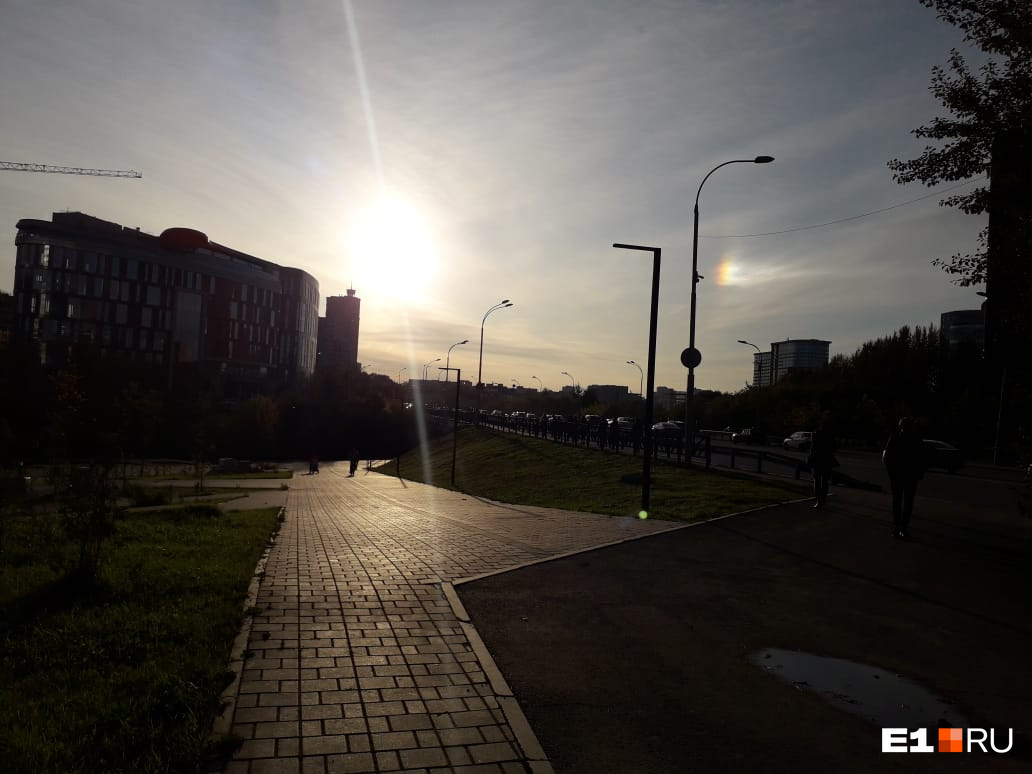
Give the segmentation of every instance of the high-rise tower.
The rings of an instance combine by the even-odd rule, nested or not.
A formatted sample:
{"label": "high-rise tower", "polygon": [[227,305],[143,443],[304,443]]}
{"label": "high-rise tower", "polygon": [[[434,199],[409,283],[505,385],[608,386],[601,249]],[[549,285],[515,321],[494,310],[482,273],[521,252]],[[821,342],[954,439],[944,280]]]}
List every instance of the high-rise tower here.
{"label": "high-rise tower", "polygon": [[355,294],[355,289],[349,288],[345,296],[328,296],[326,304],[326,316],[319,319],[317,368],[344,366],[357,366],[360,311],[360,300]]}

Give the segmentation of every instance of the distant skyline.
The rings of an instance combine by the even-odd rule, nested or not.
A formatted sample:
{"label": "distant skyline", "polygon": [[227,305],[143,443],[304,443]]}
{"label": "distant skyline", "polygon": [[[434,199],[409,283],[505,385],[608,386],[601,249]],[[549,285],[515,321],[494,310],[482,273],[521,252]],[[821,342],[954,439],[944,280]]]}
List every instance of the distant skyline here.
{"label": "distant skyline", "polygon": [[728,159],[772,155],[772,165],[733,164],[711,176],[700,197],[698,345],[704,357],[695,377],[698,389],[738,390],[752,380],[754,348],[789,338],[830,340],[833,357],[905,325],[938,324],[940,312],[979,307],[978,288],[958,288],[930,260],[973,249],[984,220],[937,206],[938,196],[822,228],[759,236],[861,215],[926,195],[927,188],[895,185],[885,162],[919,155],[924,145],[909,132],[944,111],[928,92],[931,67],[945,63],[951,46],[969,54],[958,32],[914,0],[601,0],[462,2],[229,0],[224,3],[14,0],[0,28],[0,99],[5,106],[0,160],[141,171],[141,181],[0,171],[0,289],[12,289],[16,221],[73,209],[155,234],[175,225],[203,230],[211,240],[314,275],[324,300],[354,287],[363,304],[358,359],[391,378],[419,378],[424,364],[451,351],[451,365],[476,378],[481,316],[504,297],[515,305],[492,314],[485,329],[483,380],[560,390],[571,372],[579,384],[625,384],[637,394],[640,373],[625,361],[647,362],[651,262],[646,255],[612,249],[615,241],[663,248],[656,385],[684,389],[686,373],[677,356],[687,344],[693,205],[698,184],[710,169]]}

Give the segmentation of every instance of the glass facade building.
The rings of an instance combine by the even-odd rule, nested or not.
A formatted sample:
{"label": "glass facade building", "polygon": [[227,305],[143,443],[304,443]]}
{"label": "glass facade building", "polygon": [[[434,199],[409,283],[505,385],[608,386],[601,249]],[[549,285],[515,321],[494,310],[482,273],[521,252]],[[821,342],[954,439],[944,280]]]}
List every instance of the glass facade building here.
{"label": "glass facade building", "polygon": [[54,213],[52,221],[25,219],[18,222],[14,292],[14,333],[35,343],[41,364],[57,368],[64,364],[70,346],[83,340],[97,345],[103,353],[119,354],[133,360],[166,366],[191,363],[248,381],[288,382],[312,374],[315,365],[319,298],[317,281],[304,271],[281,266],[209,241],[205,234],[191,229],[169,228],[158,237],[80,213]]}

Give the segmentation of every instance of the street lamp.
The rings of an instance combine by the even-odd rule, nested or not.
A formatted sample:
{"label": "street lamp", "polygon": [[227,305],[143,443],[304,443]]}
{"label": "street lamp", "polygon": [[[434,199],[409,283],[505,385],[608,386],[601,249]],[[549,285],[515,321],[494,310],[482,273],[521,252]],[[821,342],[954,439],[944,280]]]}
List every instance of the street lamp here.
{"label": "street lamp", "polygon": [[648,395],[645,399],[644,455],[642,479],[642,501],[640,517],[645,519],[649,515],[651,476],[651,461],[653,450],[653,434],[652,430],[654,403],[657,330],[661,259],[661,248],[619,243],[614,243],[613,248],[652,252],[653,262],[647,373]]}
{"label": "street lamp", "polygon": [[[751,346],[755,348],[758,355],[762,353],[759,347],[753,343],[745,340],[737,340],[737,342],[742,344]],[[755,359],[754,362],[754,387],[760,386],[755,378],[755,374],[760,372],[756,369],[761,369],[761,365],[755,365]]]}
{"label": "street lamp", "polygon": [[440,362],[441,358],[437,358],[430,361],[424,365],[423,370],[423,381],[425,382],[427,379],[427,373],[429,366],[436,362]]}
{"label": "street lamp", "polygon": [[406,368],[408,367],[404,367],[399,370],[398,375],[398,382],[400,385],[401,381],[401,373],[409,369]]}
{"label": "street lamp", "polygon": [[576,383],[573,376],[566,371],[562,371],[561,373],[571,379],[571,386],[575,394],[577,393]]}
{"label": "street lamp", "polygon": [[537,376],[533,376],[530,378],[537,380],[539,383],[540,390],[543,392],[545,391],[542,380],[538,377]]}
{"label": "street lamp", "polygon": [[711,169],[703,179],[698,188],[693,211],[692,281],[690,304],[689,348],[682,354],[682,362],[688,369],[685,404],[685,422],[684,449],[686,462],[691,460],[691,449],[688,442],[692,432],[691,421],[691,409],[694,397],[695,381],[694,369],[701,363],[701,355],[695,347],[697,295],[697,284],[702,278],[698,273],[698,245],[699,201],[703,185],[715,171],[725,166],[736,163],[746,163],[765,164],[773,162],[774,158],[770,156],[757,156],[752,159],[736,159],[724,162]]}
{"label": "street lamp", "polygon": [[640,374],[639,399],[643,398],[642,386],[643,378],[644,378],[642,369],[640,365],[633,360],[629,360],[625,363],[635,366],[639,370]]}
{"label": "street lamp", "polygon": [[457,342],[449,347],[447,355],[445,371],[446,383],[448,380],[450,369],[450,356],[452,349],[457,346],[467,344],[469,340],[462,340],[464,341]]}
{"label": "street lamp", "polygon": [[483,317],[480,332],[480,346],[478,367],[477,394],[477,415],[479,418],[479,412],[483,387],[482,378],[482,365],[483,349],[484,327],[488,316],[499,309],[511,307],[513,305],[507,298],[487,309]]}

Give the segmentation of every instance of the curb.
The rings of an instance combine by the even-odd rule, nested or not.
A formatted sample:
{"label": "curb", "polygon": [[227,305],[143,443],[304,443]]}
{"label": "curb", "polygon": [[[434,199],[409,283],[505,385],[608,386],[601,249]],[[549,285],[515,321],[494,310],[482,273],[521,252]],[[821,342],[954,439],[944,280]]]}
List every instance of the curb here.
{"label": "curb", "polygon": [[231,731],[239,691],[246,650],[250,637],[254,616],[246,612],[256,605],[261,581],[273,544],[278,536],[286,511],[286,507],[280,507],[280,522],[256,565],[255,571],[249,584],[243,607],[245,614],[243,622],[232,646],[227,671],[233,674],[232,682],[225,688],[220,696],[220,711],[213,723],[211,736],[215,738],[225,737]]}
{"label": "curb", "polygon": [[511,689],[468,615],[451,582],[443,582],[441,586],[449,603],[474,651],[498,700],[499,706],[507,722],[512,729],[517,743],[525,759],[526,764],[534,774],[554,774],[554,770]]}

